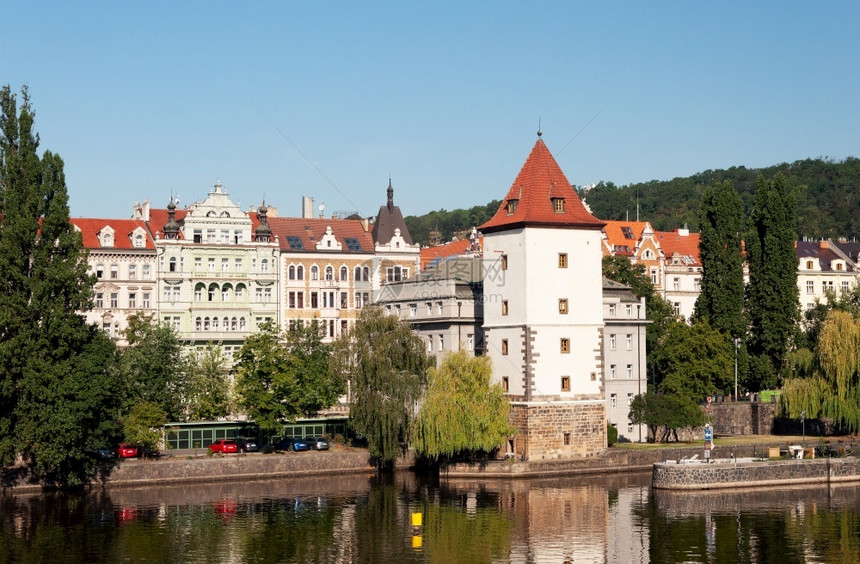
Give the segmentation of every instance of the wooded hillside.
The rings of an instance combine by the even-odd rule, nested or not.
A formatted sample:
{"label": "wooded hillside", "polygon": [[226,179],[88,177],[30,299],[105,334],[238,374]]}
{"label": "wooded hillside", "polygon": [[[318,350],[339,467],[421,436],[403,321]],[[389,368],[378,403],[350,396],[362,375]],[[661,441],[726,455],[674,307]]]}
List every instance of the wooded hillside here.
{"label": "wooded hillside", "polygon": [[[769,178],[779,172],[785,177],[787,186],[797,193],[797,237],[828,238],[844,237],[851,239],[860,236],[860,158],[849,157],[841,161],[823,158],[809,159],[757,169],[740,166],[722,170],[709,170],[687,177],[618,186],[611,182],[601,182],[584,194],[580,192],[596,217],[609,220],[635,219],[638,199],[640,220],[649,221],[655,229],[668,231],[687,225],[692,231],[698,231],[698,207],[704,187],[726,180],[733,182],[741,197],[747,216],[752,205],[757,177],[762,174]],[[468,210],[434,211],[424,215],[405,218],[414,240],[424,245],[430,242],[431,231],[437,229],[440,242],[450,241],[452,236],[478,225],[489,219],[498,207],[499,201],[495,200],[484,206],[476,206]]]}

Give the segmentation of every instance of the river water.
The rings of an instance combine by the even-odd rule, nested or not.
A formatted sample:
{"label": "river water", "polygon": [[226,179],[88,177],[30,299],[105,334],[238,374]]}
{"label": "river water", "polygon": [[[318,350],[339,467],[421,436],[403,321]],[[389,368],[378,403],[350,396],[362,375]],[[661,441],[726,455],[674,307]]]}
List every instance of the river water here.
{"label": "river water", "polygon": [[[537,480],[483,481],[424,479],[405,472],[392,476],[350,476],[104,490],[87,493],[0,497],[0,562],[325,562],[464,563],[517,562],[677,563],[686,562],[742,563],[860,562],[860,489],[859,485],[690,493],[651,490],[649,474],[606,477],[577,477]],[[421,513],[422,527],[412,528],[412,513]]]}

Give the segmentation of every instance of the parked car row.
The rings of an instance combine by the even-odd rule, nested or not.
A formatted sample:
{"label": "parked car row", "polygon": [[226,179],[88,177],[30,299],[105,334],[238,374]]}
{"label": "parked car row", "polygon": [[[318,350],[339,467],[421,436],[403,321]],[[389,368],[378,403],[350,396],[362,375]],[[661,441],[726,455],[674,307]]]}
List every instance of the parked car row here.
{"label": "parked car row", "polygon": [[[143,448],[138,445],[127,443],[121,443],[113,449],[107,447],[99,448],[96,453],[97,457],[103,460],[107,460],[115,458],[123,459],[144,457],[145,458],[159,458],[160,452]],[[265,448],[269,450],[288,451],[329,450],[330,446],[327,439],[320,437],[306,439],[294,438],[284,438],[274,441]],[[260,452],[261,448],[255,439],[246,437],[234,439],[219,439],[210,444],[208,448],[212,453],[223,454]]]}
{"label": "parked car row", "polygon": [[95,455],[98,459],[105,460],[110,460],[116,458],[122,459],[135,458],[158,458],[162,455],[158,450],[150,449],[139,445],[128,443],[120,443],[114,448],[106,447],[102,447],[96,450]]}

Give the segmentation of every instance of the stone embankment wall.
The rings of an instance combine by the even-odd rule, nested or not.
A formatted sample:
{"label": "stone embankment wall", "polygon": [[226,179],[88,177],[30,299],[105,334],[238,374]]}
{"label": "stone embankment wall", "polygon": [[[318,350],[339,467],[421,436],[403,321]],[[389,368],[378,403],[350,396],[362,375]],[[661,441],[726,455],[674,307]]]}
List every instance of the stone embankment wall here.
{"label": "stone embankment wall", "polygon": [[694,463],[690,464],[660,463],[654,465],[652,484],[655,489],[690,490],[800,484],[824,484],[855,481],[860,481],[860,459],[849,457],[806,460],[799,460],[748,462],[743,463],[721,462],[710,464]]}
{"label": "stone embankment wall", "polygon": [[754,435],[771,434],[773,430],[777,404],[751,401],[731,402],[718,401],[710,405],[706,414],[716,435]]}
{"label": "stone embankment wall", "polygon": [[[659,449],[640,449],[613,448],[605,451],[598,456],[587,458],[532,461],[510,460],[501,461],[491,460],[480,462],[446,464],[440,470],[440,476],[451,478],[521,478],[560,475],[581,474],[598,474],[652,471],[653,464],[670,460],[675,461],[696,456],[700,459],[704,456],[703,444]],[[713,459],[728,459],[745,457],[766,456],[767,447],[763,445],[742,445],[730,447],[715,447],[711,454]]]}

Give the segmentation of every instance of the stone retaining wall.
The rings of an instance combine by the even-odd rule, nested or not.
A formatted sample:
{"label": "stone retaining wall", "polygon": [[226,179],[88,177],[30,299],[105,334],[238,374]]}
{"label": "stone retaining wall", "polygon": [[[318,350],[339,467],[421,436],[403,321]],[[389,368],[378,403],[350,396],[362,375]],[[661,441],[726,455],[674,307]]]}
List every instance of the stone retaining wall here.
{"label": "stone retaining wall", "polygon": [[711,464],[695,463],[686,464],[668,463],[656,463],[653,468],[652,486],[656,489],[690,490],[799,484],[826,484],[838,482],[860,481],[860,459],[850,457],[807,460],[782,460],[738,463],[723,461]]}

